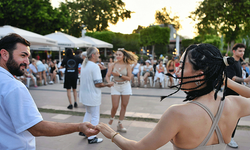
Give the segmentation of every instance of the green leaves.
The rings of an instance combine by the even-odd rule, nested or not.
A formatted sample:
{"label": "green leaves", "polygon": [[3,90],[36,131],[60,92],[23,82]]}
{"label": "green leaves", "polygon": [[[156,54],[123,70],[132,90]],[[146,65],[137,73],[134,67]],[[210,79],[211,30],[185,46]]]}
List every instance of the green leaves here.
{"label": "green leaves", "polygon": [[168,27],[164,27],[162,28],[158,26],[151,26],[153,27],[149,27],[141,30],[140,33],[140,41],[143,46],[159,44],[165,44],[165,45],[169,43],[170,33],[170,29]]}
{"label": "green leaves", "polygon": [[[245,29],[245,28],[250,22],[250,9],[249,11],[250,5],[250,0],[203,0],[205,1],[201,2],[197,9],[193,12],[191,14],[189,17],[193,19],[194,21],[198,21],[197,28],[199,33],[203,35],[208,34],[217,34],[216,31],[217,32],[222,35],[222,34],[226,36],[225,37],[227,43],[233,41],[235,41],[239,36]],[[212,28],[215,32],[211,33]]]}
{"label": "green leaves", "polygon": [[53,9],[49,0],[1,0],[0,5],[0,24],[1,26],[6,25],[10,25],[41,34],[48,34],[54,32],[55,30],[59,30],[62,28],[66,28],[70,25],[70,20],[64,17],[69,16],[68,12],[65,8],[62,12],[58,9]]}
{"label": "green leaves", "polygon": [[166,9],[166,7],[162,8],[162,11],[156,11],[155,16],[156,23],[160,24],[164,24],[166,26],[170,24],[174,24],[173,25],[176,30],[178,30],[182,27],[181,26],[179,19],[179,16],[175,16],[171,17],[170,14],[171,16],[171,11],[168,12]]}
{"label": "green leaves", "polygon": [[66,1],[66,5],[70,12],[71,19],[72,23],[70,29],[69,27],[68,33],[77,37],[81,37],[81,25],[84,25],[83,24],[87,27],[87,31],[103,31],[107,30],[108,24],[109,23],[115,24],[121,19],[123,20],[127,18],[130,18],[131,11],[125,9],[125,3],[121,0],[74,0],[72,1]]}

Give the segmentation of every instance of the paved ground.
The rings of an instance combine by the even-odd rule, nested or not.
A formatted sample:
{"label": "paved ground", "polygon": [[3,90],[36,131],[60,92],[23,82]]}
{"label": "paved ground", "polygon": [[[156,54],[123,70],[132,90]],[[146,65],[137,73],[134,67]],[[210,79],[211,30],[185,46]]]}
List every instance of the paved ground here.
{"label": "paved ground", "polygon": [[[141,118],[148,118],[159,119],[166,109],[173,104],[177,104],[181,103],[184,98],[185,94],[182,92],[180,92],[171,97],[164,100],[160,103],[160,96],[169,94],[175,90],[166,89],[148,88],[133,88],[133,96],[131,96],[129,104],[127,110],[126,117]],[[85,140],[76,133],[57,137],[39,137],[36,139],[37,143],[37,150],[52,150],[56,149],[65,150],[79,149],[94,150],[115,150],[119,148],[109,140],[104,137],[101,133],[97,136],[104,138],[103,142],[99,144],[89,145],[86,138]],[[30,91],[36,103],[39,108],[60,110],[67,111],[68,102],[66,94],[66,90],[62,88],[64,86],[61,84],[53,84],[55,85],[42,86],[35,88],[30,87]],[[128,130],[128,132],[122,135],[130,139],[138,141],[150,131],[153,129],[156,123],[151,122],[135,121],[125,120],[123,124]],[[82,122],[83,117],[79,116],[60,114],[41,112],[45,120],[48,120],[60,122]],[[250,130],[237,130],[235,138],[239,145],[239,150],[250,150]],[[102,97],[101,114],[105,114],[110,115],[111,104],[110,89],[108,88],[102,88]],[[250,126],[250,116],[241,118],[240,125]],[[85,108],[82,104],[78,103],[79,107],[71,111],[75,112],[85,112]],[[164,149],[171,150],[172,146],[169,142],[165,145],[159,149]],[[117,119],[116,119],[112,126],[113,129],[116,129]],[[101,118],[101,122],[108,122],[108,118]],[[229,150],[232,148],[227,147],[227,150]]]}

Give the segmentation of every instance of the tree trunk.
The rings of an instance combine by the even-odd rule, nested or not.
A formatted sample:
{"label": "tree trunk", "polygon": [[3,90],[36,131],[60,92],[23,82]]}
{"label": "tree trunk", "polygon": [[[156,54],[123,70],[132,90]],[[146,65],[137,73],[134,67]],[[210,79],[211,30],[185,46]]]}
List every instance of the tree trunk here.
{"label": "tree trunk", "polygon": [[155,45],[152,45],[152,58],[154,61],[154,56],[155,54],[154,53]]}

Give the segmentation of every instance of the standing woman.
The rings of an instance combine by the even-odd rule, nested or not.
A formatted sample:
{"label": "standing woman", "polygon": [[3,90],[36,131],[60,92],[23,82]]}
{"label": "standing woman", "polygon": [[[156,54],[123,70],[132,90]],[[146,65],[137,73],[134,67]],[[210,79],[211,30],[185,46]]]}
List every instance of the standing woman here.
{"label": "standing woman", "polygon": [[[173,75],[175,74],[175,64],[173,60],[169,60],[166,67],[167,68],[167,72]],[[170,85],[168,86],[173,86],[174,81],[173,83],[173,77],[170,77],[169,75],[169,79]]]}
{"label": "standing woman", "polygon": [[120,99],[121,97],[121,107],[119,119],[117,129],[117,131],[124,132],[128,131],[123,127],[122,122],[124,118],[126,111],[127,106],[129,101],[130,95],[132,95],[132,91],[131,87],[130,82],[132,75],[132,70],[130,65],[136,62],[138,57],[134,54],[131,52],[122,49],[118,49],[116,53],[116,57],[117,61],[113,64],[110,67],[106,76],[106,79],[109,84],[110,82],[110,76],[113,75],[114,77],[113,79],[114,85],[111,89],[112,106],[111,111],[111,116],[110,120],[108,124],[110,125],[112,124],[119,105]]}

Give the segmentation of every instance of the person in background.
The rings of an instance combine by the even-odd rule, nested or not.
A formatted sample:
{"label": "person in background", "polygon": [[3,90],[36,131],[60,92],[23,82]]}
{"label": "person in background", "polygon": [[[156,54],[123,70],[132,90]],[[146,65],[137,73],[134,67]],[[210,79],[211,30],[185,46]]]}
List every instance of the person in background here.
{"label": "person in background", "polygon": [[[29,65],[27,65],[27,67],[24,72],[24,76],[26,76],[26,78],[31,78],[32,82],[34,83],[34,87],[37,87],[37,83],[34,78],[35,78],[32,73],[32,71],[29,67]],[[27,85],[26,84],[26,86],[27,86]]]}
{"label": "person in background", "polygon": [[38,81],[40,79],[39,75],[36,73],[38,73],[36,63],[36,59],[32,58],[31,60],[31,64],[29,64],[30,71],[37,79]]}
{"label": "person in background", "polygon": [[[175,63],[173,60],[169,60],[166,67],[168,73],[172,74],[174,76],[176,71],[175,68],[176,70]],[[169,75],[169,85],[167,86],[171,86],[170,87],[174,85],[174,81],[173,77],[170,77]]]}
{"label": "person in background", "polygon": [[36,144],[35,137],[42,136],[57,136],[69,134],[75,132],[82,132],[89,136],[98,134],[99,132],[93,125],[87,122],[83,123],[61,123],[43,120],[42,116],[39,111],[31,95],[25,85],[20,82],[13,77],[16,76],[22,76],[26,68],[29,64],[30,48],[29,49],[30,43],[18,34],[11,34],[4,37],[0,40],[0,78],[1,76],[0,85],[0,134],[1,132],[0,149],[3,150],[15,150],[19,149],[26,150],[36,150]]}
{"label": "person in background", "polygon": [[41,83],[43,78],[44,80],[44,85],[47,85],[46,70],[46,69],[43,63],[39,60],[36,61],[37,70],[38,74],[40,79],[39,79]]}
{"label": "person in background", "polygon": [[[233,57],[235,61],[234,61],[233,65],[228,66],[226,67],[227,71],[227,73],[228,77],[239,84],[242,84],[244,82],[248,83],[250,80],[250,76],[247,78],[243,79],[242,76],[241,62],[241,58],[243,58],[245,51],[246,46],[245,45],[240,43],[236,43],[232,48],[233,54],[232,59]],[[232,134],[230,143],[228,143],[228,146],[235,148],[238,148],[238,144],[234,141],[234,136],[236,131],[237,125],[239,121],[238,121],[235,127],[235,129]],[[226,91],[226,95],[234,95],[238,96],[240,94],[229,88]]]}
{"label": "person in background", "polygon": [[53,84],[56,79],[56,76],[58,71],[57,64],[56,66],[55,61],[51,61],[50,64],[50,73],[49,71],[50,80],[49,84]]}
{"label": "person in background", "polygon": [[67,49],[66,52],[66,56],[63,60],[60,69],[65,68],[66,68],[65,73],[64,88],[68,89],[67,90],[67,96],[70,104],[69,105],[67,108],[69,109],[73,109],[73,107],[71,97],[71,88],[73,89],[74,101],[74,106],[75,108],[78,107],[77,100],[77,93],[76,88],[77,88],[78,70],[78,64],[81,63],[82,63],[82,59],[77,58],[74,56],[73,55],[73,50],[71,49]]}
{"label": "person in background", "polygon": [[107,72],[107,68],[102,61],[102,60],[103,59],[99,58],[97,63],[101,70],[102,78],[104,83],[104,80],[106,76]]}
{"label": "person in background", "polygon": [[174,58],[174,62],[176,70],[177,70],[178,66],[179,68],[180,62],[179,64],[179,59],[180,58],[176,57]]}
{"label": "person in background", "polygon": [[[89,121],[94,125],[98,125],[99,123],[100,114],[101,96],[101,89],[99,88],[106,87],[110,87],[114,84],[103,84],[102,79],[101,72],[99,66],[95,63],[97,62],[100,55],[98,49],[94,47],[91,47],[87,49],[87,56],[82,64],[81,70],[80,81],[79,100],[84,106],[85,104],[86,112],[84,116],[83,122],[89,122]],[[88,143],[90,144],[99,143],[103,141],[103,139],[101,138],[97,138],[95,135],[93,136],[88,137]],[[81,132],[78,134],[81,136],[85,136],[85,134]]]}
{"label": "person in background", "polygon": [[49,65],[47,64],[45,59],[42,59],[42,63],[44,64],[45,68],[46,72],[45,70],[46,76],[49,75]]}
{"label": "person in background", "polygon": [[134,81],[134,77],[137,77],[138,79],[138,85],[136,86],[140,87],[140,81],[141,67],[139,62],[138,64],[137,60],[133,65],[132,63],[132,78],[131,76],[132,80],[131,78],[132,82],[132,87],[134,87],[135,86]]}
{"label": "person in background", "polygon": [[156,67],[156,71],[154,79],[154,83],[155,82],[158,80],[160,80],[159,84],[160,82],[160,88],[162,88],[162,84],[164,84],[164,79],[165,77],[164,72],[165,68],[164,70],[165,66],[163,66],[163,61],[160,61],[159,65],[157,66]]}
{"label": "person in background", "polygon": [[154,66],[150,65],[150,61],[148,59],[145,63],[147,64],[143,67],[142,77],[143,76],[144,83],[144,87],[147,87],[147,81],[148,77],[152,77],[153,75],[153,67]]}
{"label": "person in background", "polygon": [[166,67],[168,60],[168,56],[165,56],[163,60],[163,65],[165,65]]}

